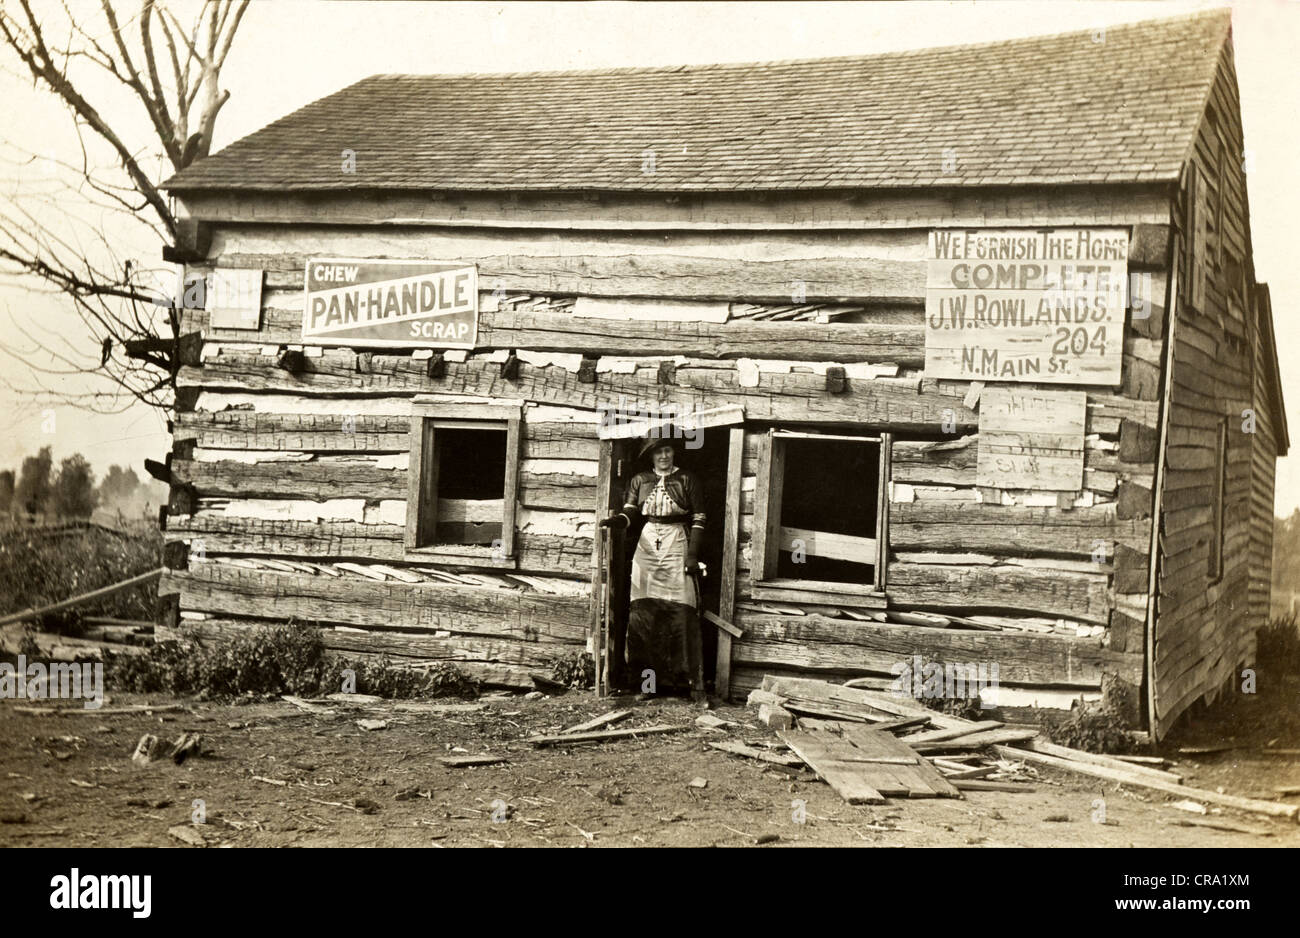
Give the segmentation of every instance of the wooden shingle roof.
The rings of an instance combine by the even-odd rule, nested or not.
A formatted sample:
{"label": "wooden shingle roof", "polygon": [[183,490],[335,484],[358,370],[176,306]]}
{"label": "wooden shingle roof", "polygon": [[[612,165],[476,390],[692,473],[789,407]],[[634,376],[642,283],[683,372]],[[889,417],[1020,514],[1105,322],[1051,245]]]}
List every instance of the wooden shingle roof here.
{"label": "wooden shingle roof", "polygon": [[[171,190],[463,190],[741,191],[1136,182],[1174,179],[1187,156],[1231,24],[1228,10],[1057,35],[857,57],[767,63],[513,74],[373,76],[306,106],[180,172],[164,185]],[[341,172],[342,150],[356,151],[356,173]]]}

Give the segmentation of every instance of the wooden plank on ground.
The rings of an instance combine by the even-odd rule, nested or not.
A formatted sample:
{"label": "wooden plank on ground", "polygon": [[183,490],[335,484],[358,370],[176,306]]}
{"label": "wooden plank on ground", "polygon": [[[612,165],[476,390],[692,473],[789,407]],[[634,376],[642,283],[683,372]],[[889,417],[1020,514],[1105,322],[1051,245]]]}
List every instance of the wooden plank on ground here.
{"label": "wooden plank on ground", "polygon": [[1130,771],[1123,771],[1104,766],[1069,760],[1029,750],[1000,745],[995,749],[1005,759],[1029,761],[1120,783],[1148,788],[1188,799],[1210,803],[1245,811],[1296,820],[1300,812],[1300,806],[1281,804],[1223,794],[1164,781]]}
{"label": "wooden plank on ground", "polygon": [[1147,765],[1132,764],[1114,757],[1086,752],[1052,743],[1040,737],[1027,742],[1024,747],[1033,751],[1074,761],[1090,763],[1153,778],[1173,784],[1180,784],[1184,780],[1181,775]]}
{"label": "wooden plank on ground", "polygon": [[950,740],[966,736],[975,733],[1001,728],[1004,724],[999,721],[990,720],[973,723],[967,727],[946,728],[922,732],[908,736],[905,741],[909,744],[936,742]]}
{"label": "wooden plank on ground", "polygon": [[613,710],[589,720],[567,728],[561,731],[561,735],[592,731],[621,721],[632,715],[633,710]]}
{"label": "wooden plank on ground", "polygon": [[843,737],[865,755],[875,758],[906,757],[914,759],[914,763],[890,765],[890,774],[907,788],[907,797],[915,798],[940,796],[945,797],[960,797],[958,790],[939,773],[937,769],[926,760],[918,758],[906,741],[874,728],[862,725],[845,725],[842,731]]}
{"label": "wooden plank on ground", "polygon": [[928,709],[913,699],[859,688],[853,688],[813,679],[767,676],[763,682],[763,689],[787,698],[786,709],[864,722],[882,722],[895,719],[925,716],[938,728],[964,727],[973,722]]}
{"label": "wooden plank on ground", "polygon": [[913,745],[915,751],[923,753],[946,751],[953,749],[972,749],[992,745],[1024,742],[1034,739],[1040,732],[1036,729],[1001,728],[976,733],[951,740],[927,743],[918,743]]}
{"label": "wooden plank on ground", "polygon": [[583,732],[546,736],[528,737],[525,741],[537,747],[542,747],[558,744],[567,744],[581,742],[595,742],[622,739],[645,735],[661,734],[681,731],[688,728],[684,726],[658,724],[650,726],[626,729]]}
{"label": "wooden plank on ground", "polygon": [[865,781],[859,766],[844,762],[841,757],[854,754],[852,745],[827,732],[815,731],[787,730],[778,732],[778,736],[838,794],[849,804],[879,804],[884,802],[884,795]]}
{"label": "wooden plank on ground", "polygon": [[1009,792],[1032,792],[1036,790],[1033,785],[1013,782],[967,778],[953,780],[953,784],[960,790],[996,791]]}
{"label": "wooden plank on ground", "polygon": [[804,760],[797,756],[782,752],[773,752],[746,745],[742,743],[733,741],[709,742],[709,748],[762,761],[785,766],[799,766],[804,764]]}
{"label": "wooden plank on ground", "polygon": [[481,754],[467,754],[463,755],[454,755],[439,757],[438,761],[445,766],[455,768],[498,764],[507,761],[504,756]]}

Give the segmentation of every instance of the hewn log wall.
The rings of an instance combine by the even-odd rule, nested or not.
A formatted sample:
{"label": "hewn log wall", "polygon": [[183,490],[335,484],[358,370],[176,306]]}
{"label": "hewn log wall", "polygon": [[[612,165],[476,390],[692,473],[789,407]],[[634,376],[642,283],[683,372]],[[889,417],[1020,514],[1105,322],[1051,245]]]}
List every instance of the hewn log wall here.
{"label": "hewn log wall", "polygon": [[[1140,684],[1166,282],[1167,201],[1154,189],[1121,192],[1040,191],[971,200],[970,194],[853,203],[833,197],[682,210],[632,200],[619,212],[591,204],[494,203],[483,226],[387,200],[352,199],[343,205],[292,198],[196,200],[190,208],[218,223],[208,263],[190,268],[243,267],[266,270],[260,331],[212,329],[202,311],[185,312],[185,329],[203,331],[204,343],[179,372],[169,540],[189,543],[189,557],[165,579],[191,624],[215,636],[275,616],[320,624],[331,648],[456,662],[497,683],[526,684],[526,672],[584,641],[597,492],[597,413],[602,406],[744,407],[746,416],[737,559],[737,622],[747,633],[733,643],[733,692],[743,692],[764,670],[883,676],[910,654],[963,662],[998,661],[1005,684],[1097,689],[1106,674]],[[977,487],[978,403],[967,406],[968,384],[924,376],[924,257],[929,226],[982,224],[1125,226],[1133,229],[1134,302],[1151,313],[1126,330],[1121,386],[1088,388],[1084,488],[1072,497]],[[864,621],[828,603],[781,602],[777,611],[753,598],[750,571],[756,440],[773,425],[908,434],[894,444],[888,565],[890,607],[991,616],[1003,631],[949,631]],[[517,569],[481,571],[403,557],[410,402],[417,395],[468,395],[524,401]],[[428,353],[307,347],[299,371],[277,367],[279,352],[300,342],[301,286],[307,256],[448,257],[479,264],[482,309],[477,350],[446,355],[435,378]],[[630,297],[730,304],[821,304],[829,322],[740,319],[684,323],[584,318],[572,310],[579,297]],[[509,349],[521,359],[512,378],[500,366]],[[827,370],[843,365],[845,383],[832,387]],[[726,233],[711,230],[722,216],[737,221]],[[431,570],[471,579],[452,583]]]}

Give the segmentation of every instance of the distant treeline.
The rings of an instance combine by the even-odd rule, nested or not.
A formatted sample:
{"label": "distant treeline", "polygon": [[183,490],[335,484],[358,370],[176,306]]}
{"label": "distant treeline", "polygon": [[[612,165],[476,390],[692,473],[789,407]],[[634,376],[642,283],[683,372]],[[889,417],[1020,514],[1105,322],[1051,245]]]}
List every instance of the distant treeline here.
{"label": "distant treeline", "polygon": [[1285,604],[1289,607],[1292,592],[1300,592],[1300,508],[1296,508],[1287,518],[1276,517],[1274,524],[1272,583],[1275,606],[1280,596],[1285,598]]}
{"label": "distant treeline", "polygon": [[0,517],[17,520],[86,519],[98,513],[133,518],[147,514],[166,498],[166,487],[151,481],[142,482],[133,469],[113,464],[98,485],[90,464],[82,454],[76,453],[64,459],[55,467],[51,449],[47,445],[35,455],[26,457],[17,473],[12,469],[0,470]]}

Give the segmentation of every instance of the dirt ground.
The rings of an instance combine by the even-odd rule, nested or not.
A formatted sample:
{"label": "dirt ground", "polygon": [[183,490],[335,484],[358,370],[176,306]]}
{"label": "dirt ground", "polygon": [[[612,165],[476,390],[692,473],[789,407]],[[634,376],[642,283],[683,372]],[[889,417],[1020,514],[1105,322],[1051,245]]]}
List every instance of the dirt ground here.
{"label": "dirt ground", "polygon": [[[964,799],[895,800],[880,806],[850,806],[808,772],[790,772],[707,748],[709,740],[773,741],[776,737],[743,707],[718,707],[712,713],[740,724],[724,732],[696,728],[697,710],[684,701],[599,701],[588,691],[535,700],[509,696],[475,712],[407,712],[397,702],[321,715],[278,701],[235,705],[182,700],[187,710],[149,714],[32,716],[14,712],[15,701],[0,701],[0,846],[181,846],[169,829],[184,826],[210,846],[750,846],[761,838],[770,846],[1300,846],[1300,824],[1210,807],[1210,818],[1232,819],[1265,833],[1236,833],[1176,825],[1192,815],[1171,806],[1172,796],[1041,768],[1033,793],[967,792]],[[1300,757],[1267,754],[1262,747],[1300,747],[1296,719],[1265,700],[1246,699],[1186,725],[1162,752],[1232,740],[1237,750],[1176,758],[1188,785],[1271,800],[1276,786],[1300,785]],[[575,724],[616,707],[636,710],[619,728],[664,723],[689,727],[681,733],[538,750],[522,739]],[[166,760],[138,768],[129,757],[144,732],[171,739],[186,731],[202,734],[205,754],[177,766]],[[503,755],[503,764],[450,769],[436,760],[459,751]],[[114,694],[108,707],[176,704],[175,700]],[[207,823],[191,825],[195,800],[203,801]],[[386,720],[384,729],[362,730],[358,719]],[[1288,678],[1288,700],[1300,697],[1300,679]],[[1095,823],[1096,799],[1104,799],[1106,824]],[[796,801],[806,802],[804,823],[795,823]]]}

